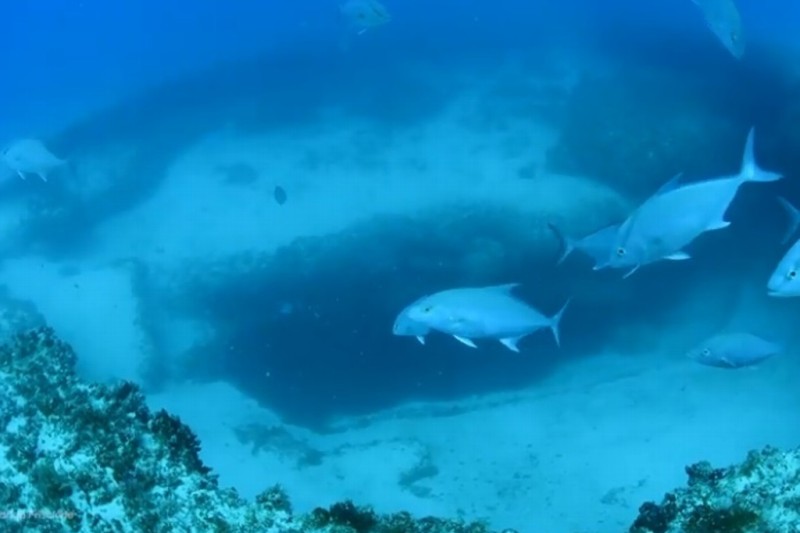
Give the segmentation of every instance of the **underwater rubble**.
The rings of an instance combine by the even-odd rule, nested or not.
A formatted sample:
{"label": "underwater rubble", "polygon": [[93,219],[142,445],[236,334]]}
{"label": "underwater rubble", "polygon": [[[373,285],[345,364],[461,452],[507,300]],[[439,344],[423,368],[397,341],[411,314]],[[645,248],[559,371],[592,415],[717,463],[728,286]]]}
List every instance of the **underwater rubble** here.
{"label": "underwater rubble", "polygon": [[768,446],[760,451],[751,451],[742,463],[726,468],[714,468],[707,462],[703,461],[687,467],[688,481],[687,487],[678,489],[665,495],[661,503],[647,502],[640,507],[639,514],[628,533],[795,533],[800,530],[800,449],[782,451]]}
{"label": "underwater rubble", "polygon": [[219,487],[216,475],[199,458],[200,441],[185,424],[165,411],[151,412],[139,387],[127,381],[110,386],[82,382],[75,373],[76,353],[48,327],[43,326],[18,334],[0,348],[0,411],[5,429],[0,440],[0,522],[3,532],[77,532],[178,531],[294,533],[317,531],[344,533],[446,533],[481,533],[490,531],[484,524],[432,518],[415,519],[407,513],[381,515],[346,501],[302,515],[293,515],[290,500],[278,485],[266,489],[251,502],[243,500],[235,490]]}

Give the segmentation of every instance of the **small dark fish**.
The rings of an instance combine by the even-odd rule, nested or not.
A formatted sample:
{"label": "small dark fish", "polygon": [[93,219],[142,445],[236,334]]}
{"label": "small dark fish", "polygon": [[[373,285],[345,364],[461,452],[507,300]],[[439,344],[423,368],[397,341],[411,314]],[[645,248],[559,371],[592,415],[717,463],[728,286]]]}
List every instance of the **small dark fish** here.
{"label": "small dark fish", "polygon": [[273,193],[274,200],[280,205],[284,205],[287,200],[287,194],[285,190],[280,186],[276,186]]}

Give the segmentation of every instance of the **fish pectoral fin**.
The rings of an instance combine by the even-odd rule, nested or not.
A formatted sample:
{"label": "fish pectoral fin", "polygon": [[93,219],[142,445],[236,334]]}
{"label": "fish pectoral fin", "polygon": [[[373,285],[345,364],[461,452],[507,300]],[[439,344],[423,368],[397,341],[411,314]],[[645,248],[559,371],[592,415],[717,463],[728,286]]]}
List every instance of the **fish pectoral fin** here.
{"label": "fish pectoral fin", "polygon": [[38,175],[41,179],[43,182],[47,182],[47,178],[45,174],[46,173],[40,172],[39,171]]}
{"label": "fish pectoral fin", "polygon": [[516,353],[519,353],[519,349],[517,346],[518,342],[526,335],[521,335],[523,336],[511,337],[507,338],[499,339],[500,343],[502,344],[510,350]]}
{"label": "fish pectoral fin", "polygon": [[425,345],[425,337],[420,335],[418,336],[416,336],[416,338],[420,344]]}
{"label": "fish pectoral fin", "polygon": [[622,279],[626,279],[629,277],[639,269],[639,265],[636,265],[629,271],[624,275]]}
{"label": "fish pectoral fin", "polygon": [[664,257],[664,259],[669,260],[676,261],[687,260],[691,258],[691,257],[688,253],[681,251],[668,255]]}
{"label": "fish pectoral fin", "polygon": [[721,220],[711,224],[707,227],[707,231],[711,231],[723,229],[727,228],[730,224],[730,221]]}
{"label": "fish pectoral fin", "polygon": [[460,342],[468,346],[473,348],[477,348],[477,347],[473,341],[469,339],[455,335],[453,335],[454,338]]}
{"label": "fish pectoral fin", "polygon": [[19,170],[17,170],[17,173],[20,178],[24,180],[26,180],[25,174]]}

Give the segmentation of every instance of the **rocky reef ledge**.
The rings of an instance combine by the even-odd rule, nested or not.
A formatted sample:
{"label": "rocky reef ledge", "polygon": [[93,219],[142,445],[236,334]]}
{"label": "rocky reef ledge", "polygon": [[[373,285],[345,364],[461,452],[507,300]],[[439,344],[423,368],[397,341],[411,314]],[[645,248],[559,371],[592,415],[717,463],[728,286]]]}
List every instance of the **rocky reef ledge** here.
{"label": "rocky reef ledge", "polygon": [[187,426],[164,410],[154,413],[147,408],[144,396],[135,384],[124,382],[111,386],[82,383],[75,374],[76,353],[45,326],[16,335],[0,349],[0,416],[5,429],[0,436],[0,530],[7,532],[210,532],[293,533],[320,531],[339,533],[488,533],[486,525],[428,518],[416,519],[405,513],[381,515],[347,501],[303,515],[294,515],[287,495],[277,485],[267,489],[252,502],[245,501],[232,489],[221,489],[213,472],[198,458],[200,442]]}
{"label": "rocky reef ledge", "polygon": [[650,502],[641,505],[637,519],[630,529],[630,533],[797,533],[800,529],[800,449],[785,452],[769,447],[759,451],[751,451],[742,463],[726,468],[713,469],[708,462],[701,462],[687,467],[688,486],[666,494],[660,505]]}

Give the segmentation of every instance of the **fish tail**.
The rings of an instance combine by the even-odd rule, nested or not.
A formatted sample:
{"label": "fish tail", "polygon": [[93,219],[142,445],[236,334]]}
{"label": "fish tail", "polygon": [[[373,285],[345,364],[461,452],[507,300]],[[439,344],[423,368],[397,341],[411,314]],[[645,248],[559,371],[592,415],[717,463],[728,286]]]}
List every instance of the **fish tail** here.
{"label": "fish tail", "polygon": [[743,156],[742,164],[740,174],[741,181],[766,182],[770,182],[777,181],[783,178],[783,175],[761,169],[757,164],[755,159],[754,144],[754,128],[751,128],[748,134]]}
{"label": "fish tail", "polygon": [[560,347],[560,323],[564,313],[571,301],[569,298],[562,307],[550,320],[550,328],[552,332],[557,346]]}
{"label": "fish tail", "polygon": [[800,210],[783,197],[778,197],[778,200],[784,208],[790,220],[787,230],[784,237],[780,243],[785,244],[796,232],[800,226]]}
{"label": "fish tail", "polygon": [[554,224],[548,222],[548,226],[560,241],[562,245],[562,251],[560,256],[555,265],[559,265],[564,262],[569,255],[574,251],[575,247],[574,241],[568,237]]}

